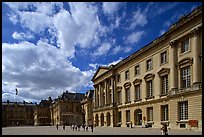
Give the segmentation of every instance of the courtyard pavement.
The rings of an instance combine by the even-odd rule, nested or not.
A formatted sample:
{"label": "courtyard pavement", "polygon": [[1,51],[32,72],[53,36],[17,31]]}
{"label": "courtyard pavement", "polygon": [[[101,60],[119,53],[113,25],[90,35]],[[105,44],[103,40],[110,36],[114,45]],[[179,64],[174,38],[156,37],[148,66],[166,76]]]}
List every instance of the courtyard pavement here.
{"label": "courtyard pavement", "polygon": [[[90,126],[88,130],[89,131],[83,131],[85,130],[81,128],[80,131],[74,131],[69,127],[71,126],[66,126],[65,130],[63,130],[62,126],[59,126],[59,127],[58,131],[55,126],[20,126],[18,127],[2,127],[2,135],[161,135],[161,130],[158,128],[144,128],[136,127],[132,128],[124,127],[96,127],[94,128],[94,132],[91,132]],[[169,135],[202,135],[202,132],[200,131],[196,131],[184,129],[173,129],[169,130]]]}

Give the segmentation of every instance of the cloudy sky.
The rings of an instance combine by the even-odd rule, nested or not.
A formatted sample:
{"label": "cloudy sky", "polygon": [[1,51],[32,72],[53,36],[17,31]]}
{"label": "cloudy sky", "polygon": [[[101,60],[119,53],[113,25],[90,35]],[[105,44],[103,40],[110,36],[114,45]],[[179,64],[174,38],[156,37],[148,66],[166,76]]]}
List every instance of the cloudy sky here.
{"label": "cloudy sky", "polygon": [[[90,81],[99,66],[114,64],[125,58],[161,35],[168,30],[170,26],[178,20],[182,15],[186,15],[194,9],[202,4],[201,2],[164,2],[160,3],[146,2],[123,2],[103,3],[99,2],[95,3],[72,3],[63,3],[47,2],[43,3],[35,2],[34,3],[28,2],[7,2],[2,3],[2,101],[10,100],[11,101],[19,101],[38,102],[43,99],[47,99],[49,95],[50,97],[55,98],[67,90],[71,92],[85,93],[88,89],[93,89],[93,83]],[[15,87],[20,92],[16,95]]]}

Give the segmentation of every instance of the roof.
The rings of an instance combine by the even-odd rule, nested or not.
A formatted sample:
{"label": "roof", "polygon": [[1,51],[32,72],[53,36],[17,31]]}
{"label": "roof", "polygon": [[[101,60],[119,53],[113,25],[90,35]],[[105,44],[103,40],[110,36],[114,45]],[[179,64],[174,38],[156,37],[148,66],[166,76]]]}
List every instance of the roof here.
{"label": "roof", "polygon": [[81,93],[73,93],[66,91],[67,92],[63,92],[63,93],[60,97],[59,95],[59,99],[64,100],[76,101],[80,101],[84,98],[85,94]]}
{"label": "roof", "polygon": [[25,106],[36,106],[36,104],[31,102],[32,103],[24,102],[12,102],[6,101],[8,102],[2,102],[2,105],[12,105]]}
{"label": "roof", "polygon": [[[92,82],[94,80],[101,69],[104,69],[108,71],[110,68],[111,67],[105,66],[99,66],[97,70],[91,80]],[[101,74],[100,73],[100,75],[101,75]]]}

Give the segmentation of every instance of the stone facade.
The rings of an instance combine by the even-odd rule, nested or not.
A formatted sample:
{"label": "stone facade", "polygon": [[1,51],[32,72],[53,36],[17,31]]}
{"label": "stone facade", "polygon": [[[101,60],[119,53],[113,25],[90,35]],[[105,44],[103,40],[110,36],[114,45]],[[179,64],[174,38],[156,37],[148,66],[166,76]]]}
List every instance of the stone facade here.
{"label": "stone facade", "polygon": [[84,114],[85,118],[85,124],[88,125],[94,124],[93,123],[93,96],[94,90],[90,90],[88,91],[87,91],[84,98],[81,102],[82,110]]}
{"label": "stone facade", "polygon": [[84,119],[84,115],[82,111],[81,104],[82,99],[84,98],[84,94],[80,93],[71,93],[67,91],[66,91],[53,102],[50,108],[51,116],[51,125],[57,125],[55,124],[62,125],[69,125],[74,124],[79,125],[83,124],[85,120]]}
{"label": "stone facade", "polygon": [[33,112],[34,118],[34,125],[41,126],[46,126],[51,124],[51,118],[50,107],[52,103],[52,100],[50,96],[48,100],[43,100],[39,103],[34,110],[34,114]]}
{"label": "stone facade", "polygon": [[[145,126],[149,126],[155,128],[160,128],[162,123],[167,123],[170,128],[175,129],[188,128],[202,130],[202,77],[202,7],[199,7],[189,14],[183,17],[177,22],[171,26],[169,30],[161,36],[115,65],[107,67],[102,66],[98,68],[92,79],[94,83],[94,106],[93,113],[95,126],[119,126],[124,127],[132,125],[140,127]],[[190,119],[197,122],[196,127],[190,127],[194,125],[189,124]]]}
{"label": "stone facade", "polygon": [[36,104],[32,103],[24,102],[26,101],[20,102],[10,102],[8,99],[7,102],[2,102],[2,126],[16,126],[29,125],[33,125],[34,122],[33,117],[33,113],[34,109],[36,106]]}

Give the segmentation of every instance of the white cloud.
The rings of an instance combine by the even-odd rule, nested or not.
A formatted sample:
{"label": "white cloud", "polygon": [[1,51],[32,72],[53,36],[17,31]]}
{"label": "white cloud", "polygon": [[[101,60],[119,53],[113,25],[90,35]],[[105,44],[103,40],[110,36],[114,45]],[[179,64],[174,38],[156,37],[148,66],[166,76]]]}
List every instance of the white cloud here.
{"label": "white cloud", "polygon": [[163,29],[161,31],[160,29],[159,36],[163,35],[166,31]]}
{"label": "white cloud", "polygon": [[103,6],[103,12],[108,15],[112,15],[118,11],[121,6],[122,3],[118,2],[103,2],[102,8]]}
{"label": "white cloud", "polygon": [[145,12],[141,12],[141,11],[140,7],[136,12],[133,13],[133,17],[132,17],[130,26],[127,28],[130,30],[134,30],[136,26],[143,26],[147,24],[148,23],[147,19],[146,14]]}
{"label": "white cloud", "polygon": [[70,4],[69,2],[70,8],[70,14],[67,10],[63,10],[53,17],[54,25],[56,27],[58,34],[58,43],[61,48],[65,50],[66,55],[70,57],[74,57],[75,55],[75,47],[78,43],[81,48],[90,48],[96,45],[92,45],[92,42],[98,43],[98,36],[97,36],[100,25],[98,18],[96,13],[97,11],[96,7],[95,7],[89,3],[81,3],[79,2],[75,3],[71,2]]}
{"label": "white cloud", "polygon": [[15,31],[12,35],[13,38],[18,40],[22,40],[29,39],[27,40],[32,39],[34,39],[34,36],[32,34],[28,33],[21,33],[23,32],[19,33]]}
{"label": "white cloud", "polygon": [[142,37],[142,36],[144,33],[144,31],[137,31],[139,32],[134,32],[127,37],[126,42],[127,43],[131,44],[135,44],[139,42],[139,41]]}
{"label": "white cloud", "polygon": [[42,13],[34,12],[21,11],[20,16],[19,14],[20,18],[20,21],[23,26],[24,27],[29,28],[31,31],[40,33],[41,32],[43,31],[50,26],[52,26],[52,18]]}
{"label": "white cloud", "polygon": [[108,64],[108,66],[113,65],[115,65],[120,62],[123,58],[124,57],[120,57],[119,59]]}
{"label": "white cloud", "polygon": [[72,17],[74,21],[78,27],[77,29],[79,29],[79,33],[77,35],[77,41],[80,45],[80,47],[85,48],[86,48],[90,47],[91,43],[94,39],[95,38],[95,34],[100,26],[100,23],[98,19],[97,12],[97,8],[89,3],[83,3],[79,2],[73,3],[75,2],[71,2],[69,3],[70,7],[70,11],[72,15]]}
{"label": "white cloud", "polygon": [[132,49],[132,47],[125,47],[124,50],[125,53],[129,53]]}
{"label": "white cloud", "polygon": [[120,45],[115,47],[114,47],[112,51],[113,51],[112,54],[116,54],[123,50],[123,49]]}
{"label": "white cloud", "polygon": [[[2,91],[9,91],[2,94],[2,100],[13,100],[15,96],[15,91],[14,87],[18,87],[19,94],[15,99],[24,100],[35,100],[39,101],[46,98],[50,96],[54,98],[59,95],[64,91],[68,89],[70,91],[75,92],[78,91],[79,93],[81,88],[90,85],[90,81],[94,72],[90,70],[88,71],[82,71],[78,68],[72,65],[72,63],[68,61],[66,57],[61,50],[45,42],[40,40],[36,45],[28,42],[21,42],[18,44],[14,44],[2,43],[2,69],[2,86]],[[11,83],[10,85],[7,83]]]}
{"label": "white cloud", "polygon": [[111,48],[111,44],[109,43],[104,43],[99,47],[97,49],[93,54],[95,56],[99,56],[107,54]]}

